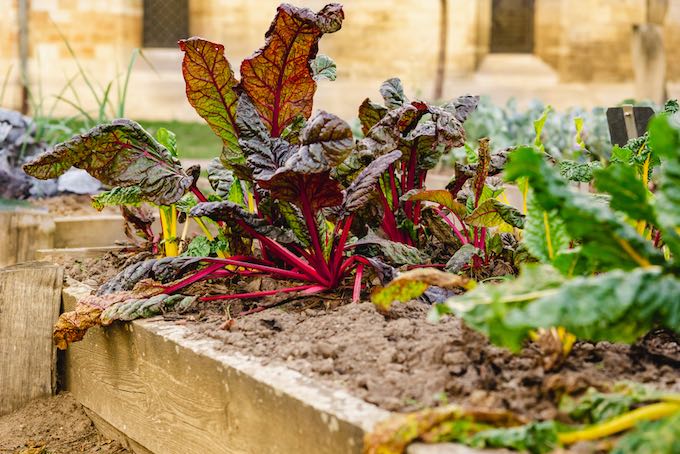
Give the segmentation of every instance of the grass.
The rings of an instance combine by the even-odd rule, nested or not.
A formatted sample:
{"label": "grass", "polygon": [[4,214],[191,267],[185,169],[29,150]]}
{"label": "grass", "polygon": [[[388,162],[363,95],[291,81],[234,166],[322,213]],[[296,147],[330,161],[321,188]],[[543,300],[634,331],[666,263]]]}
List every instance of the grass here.
{"label": "grass", "polygon": [[139,120],[139,123],[148,131],[152,134],[155,134],[156,130],[163,127],[175,133],[177,138],[179,157],[185,159],[211,159],[220,155],[222,147],[221,141],[209,127],[204,123],[176,121],[167,121]]}

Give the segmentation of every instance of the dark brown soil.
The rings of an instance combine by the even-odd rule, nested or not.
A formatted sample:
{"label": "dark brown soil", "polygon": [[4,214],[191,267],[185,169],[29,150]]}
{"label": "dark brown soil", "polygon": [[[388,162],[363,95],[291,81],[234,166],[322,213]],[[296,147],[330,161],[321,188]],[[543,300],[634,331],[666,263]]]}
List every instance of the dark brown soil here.
{"label": "dark brown soil", "polygon": [[485,336],[468,328],[458,319],[450,317],[434,325],[426,320],[428,306],[417,302],[394,306],[394,317],[388,318],[378,313],[370,303],[344,305],[333,310],[311,309],[295,312],[273,309],[238,319],[226,330],[218,327],[224,323],[190,323],[197,336],[206,335],[223,340],[225,350],[248,353],[289,367],[333,385],[345,387],[353,394],[388,410],[407,411],[448,402],[454,402],[513,410],[531,418],[553,418],[557,416],[556,402],[564,392],[577,393],[591,386],[603,389],[618,381],[631,380],[661,388],[680,390],[680,368],[660,361],[640,348],[602,342],[596,344],[580,342],[560,369],[546,372],[542,365],[542,356],[536,349],[526,348],[519,356],[489,344]]}
{"label": "dark brown soil", "polygon": [[[99,213],[91,204],[91,199],[89,195],[65,195],[39,199],[35,199],[31,200],[32,205],[41,208],[47,208],[50,213],[56,216],[76,216],[95,215]],[[107,207],[101,212],[107,214],[119,214],[119,210],[112,207]]]}
{"label": "dark brown soil", "polygon": [[95,289],[117,274],[122,269],[131,264],[154,257],[149,253],[139,253],[135,251],[117,251],[115,252],[108,252],[101,257],[76,259],[65,263],[58,263],[64,267],[66,276],[89,285]]}
{"label": "dark brown soil", "polygon": [[119,443],[104,438],[96,429],[79,404],[66,392],[53,397],[35,400],[16,412],[0,417],[0,453],[43,454],[62,454],[85,453],[116,454],[129,453]]}

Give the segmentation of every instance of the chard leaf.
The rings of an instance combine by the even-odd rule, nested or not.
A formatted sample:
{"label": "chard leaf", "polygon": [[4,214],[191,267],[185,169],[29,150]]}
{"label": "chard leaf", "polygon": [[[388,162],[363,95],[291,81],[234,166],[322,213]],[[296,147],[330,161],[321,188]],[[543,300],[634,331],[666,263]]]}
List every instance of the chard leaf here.
{"label": "chard leaf", "polygon": [[269,190],[275,198],[286,201],[296,203],[301,209],[304,203],[309,203],[312,211],[317,211],[322,208],[338,206],[342,204],[344,199],[342,189],[338,182],[331,178],[328,170],[322,173],[300,174],[287,170],[287,171],[278,173],[272,178],[268,180],[259,180],[259,185],[263,188]]}
{"label": "chard leaf", "polygon": [[398,78],[392,78],[384,81],[380,88],[380,92],[384,100],[385,106],[390,110],[396,109],[409,102],[407,97],[405,96],[403,86],[401,80]]}
{"label": "chard leaf", "polygon": [[296,173],[317,173],[326,171],[343,162],[351,150],[354,143],[351,128],[347,123],[338,117],[320,110],[306,125],[300,132],[300,147],[286,160],[285,167]]}
{"label": "chard leaf", "polygon": [[405,134],[412,130],[421,118],[429,112],[427,105],[421,102],[413,102],[387,112],[380,121],[375,124],[366,134],[364,138],[359,143],[358,148],[360,152],[365,150],[375,156],[380,156],[400,148],[403,144],[400,142]]}
{"label": "chard leaf", "polygon": [[388,310],[394,302],[406,302],[412,300],[421,296],[430,286],[434,286],[446,289],[465,289],[470,287],[470,282],[467,278],[454,274],[441,271],[434,268],[419,268],[401,273],[385,287],[377,287],[372,291],[371,298],[372,302],[381,310]]}
{"label": "chard leaf", "polygon": [[472,259],[475,255],[479,255],[481,253],[480,249],[469,243],[461,246],[454,254],[449,260],[446,264],[445,269],[448,272],[453,273],[457,273],[463,269]]}
{"label": "chard leaf", "polygon": [[656,421],[645,421],[636,425],[634,429],[627,433],[618,440],[610,454],[649,454],[676,453],[680,447],[680,411],[679,411],[667,417]]}
{"label": "chard leaf", "polygon": [[286,244],[296,242],[297,238],[292,231],[275,226],[253,213],[248,212],[239,204],[229,201],[223,201],[219,202],[206,202],[200,203],[190,211],[190,216],[195,217],[207,217],[215,221],[223,221],[230,226],[238,225],[239,222],[243,222],[247,226],[251,228],[256,232],[280,243]]}
{"label": "chard leaf", "polygon": [[680,224],[680,127],[672,121],[670,117],[660,116],[651,120],[649,128],[649,138],[650,144],[655,153],[661,158],[662,162],[659,179],[659,183],[656,193],[657,214],[659,227],[662,229],[663,239],[673,253],[673,259],[676,264],[680,262],[680,232],[678,228]]}
{"label": "chard leaf", "polygon": [[316,81],[323,79],[326,79],[330,81],[335,81],[337,76],[337,68],[335,63],[328,55],[319,54],[315,59],[311,61],[310,65],[312,70],[313,78]]}
{"label": "chard leaf", "polygon": [[559,446],[557,424],[553,421],[541,421],[529,423],[523,426],[515,427],[491,429],[479,432],[467,441],[469,445],[476,448],[509,448],[514,450],[536,454],[545,454],[553,452]]}
{"label": "chard leaf", "polygon": [[130,321],[141,318],[147,318],[164,313],[172,309],[181,312],[185,311],[192,306],[199,298],[195,296],[187,296],[179,294],[174,295],[161,294],[146,298],[132,298],[121,302],[117,302],[107,307],[100,316],[102,325],[106,326],[115,321]]}
{"label": "chard leaf", "polygon": [[621,268],[626,269],[664,263],[663,255],[651,243],[640,236],[633,227],[621,220],[608,206],[588,195],[571,191],[567,184],[545,161],[542,154],[529,147],[520,147],[512,154],[506,168],[506,179],[511,180],[527,177],[537,204],[544,210],[550,212],[557,209],[570,237],[581,243],[583,254],[604,269]]}
{"label": "chard leaf", "polygon": [[175,158],[178,158],[177,142],[175,133],[165,128],[161,127],[156,132],[156,140],[167,149],[170,154]]}
{"label": "chard leaf", "polygon": [[278,204],[279,211],[292,231],[295,235],[299,243],[304,247],[310,246],[310,238],[304,218],[299,208],[292,203],[280,200]]}
{"label": "chard leaf", "polygon": [[600,162],[580,162],[569,160],[564,160],[559,162],[559,171],[561,176],[570,181],[579,182],[590,182],[593,178],[593,171],[603,168]]}
{"label": "chard leaf", "polygon": [[[238,99],[237,88],[238,84],[230,64],[224,56],[224,46],[196,37],[179,41],[179,47],[184,53],[182,65],[182,71],[186,85],[186,92],[188,101],[211,128],[222,140],[225,148],[238,156],[238,137],[235,118]],[[237,158],[232,156],[227,162]]]}
{"label": "chard leaf", "polygon": [[402,200],[415,201],[429,201],[444,206],[459,216],[465,216],[467,212],[467,208],[455,199],[454,195],[447,190],[412,190],[402,196]]}
{"label": "chard leaf", "polygon": [[639,268],[629,272],[616,270],[594,276],[580,277],[567,281],[550,267],[525,265],[518,279],[500,284],[485,284],[464,295],[450,299],[444,308],[439,308],[439,313],[451,310],[464,318],[469,325],[487,334],[493,342],[517,351],[532,329],[560,326],[581,339],[596,341],[631,342],[658,324],[675,331],[680,330],[680,280],[673,276],[665,275],[657,268]]}
{"label": "chard leaf", "polygon": [[211,251],[211,247],[210,240],[204,236],[198,236],[194,237],[187,247],[186,251],[181,256],[202,257],[206,257],[210,256]]}
{"label": "chard leaf", "polygon": [[452,101],[447,103],[442,106],[443,109],[455,114],[456,119],[461,123],[464,123],[469,117],[474,110],[476,110],[480,100],[480,96],[463,95]]}
{"label": "chard leaf", "polygon": [[141,189],[137,186],[129,186],[127,187],[116,187],[92,196],[91,199],[92,206],[99,211],[108,206],[118,206],[122,205],[139,206],[143,201]]}
{"label": "chard leaf", "polygon": [[145,279],[150,279],[164,283],[177,279],[187,273],[195,270],[200,264],[200,259],[193,257],[167,257],[159,259],[151,259],[130,265],[122,270],[115,276],[100,287],[96,294],[100,296],[115,293],[130,291],[141,281]]}
{"label": "chard leaf", "polygon": [[473,178],[471,187],[474,195],[474,207],[476,208],[482,202],[481,198],[489,171],[491,160],[491,155],[489,145],[489,138],[484,138],[479,140],[478,149],[477,151],[478,159],[476,170]]}
{"label": "chard leaf", "polygon": [[264,47],[242,62],[240,72],[242,80],[241,87],[249,96],[260,115],[272,137],[277,137],[292,123],[296,116],[301,115],[307,118],[311,115],[313,98],[317,86],[308,63],[316,58],[319,38],[325,33],[332,33],[340,29],[344,16],[342,8],[339,4],[329,4],[316,14],[305,8],[299,8],[283,3],[277,10],[277,14],[265,36],[266,40]]}
{"label": "chard leaf", "polygon": [[293,121],[282,133],[280,137],[290,144],[293,145],[299,145],[300,141],[300,131],[306,126],[307,122],[306,118],[301,115],[297,115]]}
{"label": "chard leaf", "polygon": [[370,129],[374,126],[384,117],[387,112],[387,108],[373,102],[368,98],[366,98],[359,107],[358,117],[360,121],[362,129],[362,133],[366,135]]}
{"label": "chard leaf", "polygon": [[180,199],[192,184],[193,180],[181,167],[179,162],[161,145],[138,124],[130,120],[120,119],[108,124],[100,125],[81,135],[77,135],[68,141],[57,145],[49,151],[23,166],[26,173],[37,178],[44,179],[57,178],[73,166],[83,169],[106,185],[123,187],[138,186],[142,197],[158,205],[170,205]]}
{"label": "chard leaf", "polygon": [[543,210],[534,199],[534,197],[530,192],[527,199],[527,211],[526,220],[523,233],[523,240],[530,254],[544,263],[552,263],[569,249],[570,239],[567,233],[564,223],[555,210],[547,211]]}
{"label": "chard leaf", "polygon": [[223,199],[229,198],[230,191],[236,180],[232,171],[225,168],[219,158],[213,158],[208,165],[207,170],[209,182],[212,188],[219,197]]}
{"label": "chard leaf", "polygon": [[648,190],[644,185],[637,177],[636,171],[631,166],[620,164],[612,164],[607,167],[599,170],[595,172],[595,185],[598,190],[607,193],[611,195],[610,205],[613,209],[624,213],[634,220],[643,220],[653,225],[656,225],[656,215],[654,207],[649,199]]}
{"label": "chard leaf", "polygon": [[494,198],[490,198],[481,203],[477,208],[464,219],[466,224],[478,227],[489,227],[487,228],[497,227],[506,224],[520,229],[524,228],[525,222],[524,215],[517,209],[509,205],[505,204]]}
{"label": "chard leaf", "polygon": [[379,157],[369,164],[354,180],[344,192],[344,202],[341,210],[345,213],[353,212],[364,205],[374,193],[379,179],[389,166],[400,158],[402,154],[398,149],[394,151]]}
{"label": "chard leaf", "polygon": [[423,264],[426,258],[419,249],[403,243],[391,241],[378,236],[373,231],[369,230],[368,234],[364,237],[353,243],[352,246],[357,247],[367,245],[373,245],[377,246],[390,263],[397,266],[404,265],[418,265]]}

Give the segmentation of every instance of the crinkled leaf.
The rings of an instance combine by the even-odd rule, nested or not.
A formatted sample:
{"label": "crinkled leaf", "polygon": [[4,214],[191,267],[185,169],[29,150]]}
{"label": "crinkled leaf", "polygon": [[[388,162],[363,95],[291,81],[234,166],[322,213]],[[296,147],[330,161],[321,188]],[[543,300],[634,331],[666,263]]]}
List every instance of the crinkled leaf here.
{"label": "crinkled leaf", "polygon": [[596,171],[595,174],[595,185],[598,190],[612,195],[609,204],[612,209],[622,212],[634,220],[644,220],[655,226],[656,222],[656,214],[648,194],[648,190],[638,178],[634,168],[623,164],[612,164],[607,167]]}
{"label": "crinkled leaf", "polygon": [[26,173],[37,178],[46,179],[56,178],[73,166],[83,169],[103,183],[112,186],[139,186],[143,198],[159,205],[170,205],[180,199],[192,184],[193,178],[186,174],[176,159],[137,123],[129,120],[120,119],[108,124],[100,125],[81,135],[77,135],[68,141],[57,145],[52,149],[24,166]]}
{"label": "crinkled leaf", "polygon": [[300,141],[300,133],[302,129],[306,126],[307,122],[306,118],[301,115],[297,115],[294,119],[292,123],[285,128],[280,137],[292,145],[299,145]]}
{"label": "crinkled leaf", "polygon": [[477,208],[464,219],[466,224],[478,227],[497,227],[506,224],[520,229],[524,228],[525,223],[525,219],[521,212],[512,206],[505,204],[494,198],[490,198],[481,203]]}
{"label": "crinkled leaf", "polygon": [[217,135],[222,139],[224,147],[238,155],[238,137],[235,118],[238,99],[237,88],[238,84],[231,67],[224,55],[224,46],[196,37],[179,41],[179,47],[184,53],[182,65],[182,71],[186,85],[186,94],[189,102]]}
{"label": "crinkled leaf", "polygon": [[551,263],[568,249],[570,244],[570,239],[566,231],[565,225],[555,210],[547,211],[543,210],[535,201],[533,196],[530,192],[527,201],[527,212],[523,235],[523,240],[529,252],[543,263]]}
{"label": "crinkled leaf", "polygon": [[322,208],[340,206],[343,202],[343,192],[338,182],[330,178],[329,170],[321,173],[301,174],[297,174],[291,171],[279,173],[272,179],[259,181],[260,186],[270,191],[275,198],[286,201],[295,203],[302,208],[303,197],[309,202],[312,211],[317,211]]}
{"label": "crinkled leaf", "polygon": [[678,228],[680,224],[680,128],[669,117],[662,116],[652,119],[649,126],[649,138],[650,144],[655,153],[662,159],[658,187],[656,191],[656,202],[658,221],[659,226],[662,230],[664,241],[672,251],[674,263],[680,263],[680,232]]}
{"label": "crinkled leaf", "polygon": [[342,8],[339,4],[329,4],[316,14],[305,8],[299,8],[284,3],[277,8],[277,14],[265,36],[265,46],[241,63],[241,86],[251,99],[271,134],[272,137],[278,137],[297,115],[310,116],[316,84],[308,62],[315,59],[318,48],[318,41],[324,33],[331,33],[340,29],[344,16]]}
{"label": "crinkled leaf", "polygon": [[493,342],[517,350],[530,331],[539,328],[561,326],[581,339],[596,341],[606,340],[610,341],[631,342],[658,324],[674,331],[680,330],[680,280],[673,276],[665,275],[657,268],[639,268],[629,272],[616,270],[594,276],[578,277],[563,283],[563,278],[549,267],[539,267],[526,265],[518,279],[501,284],[483,284],[468,294],[448,300],[447,306],[463,317],[469,325],[488,334]]}
{"label": "crinkled leaf", "polygon": [[413,190],[415,191],[410,191],[402,196],[402,200],[417,201],[429,201],[444,206],[459,216],[465,216],[467,211],[466,207],[455,199],[455,197],[448,190]]}
{"label": "crinkled leaf", "polygon": [[407,103],[408,103],[408,99],[405,95],[402,83],[399,78],[392,78],[384,81],[380,88],[380,92],[383,98],[386,107],[391,110],[398,108]]}
{"label": "crinkled leaf", "polygon": [[117,302],[107,307],[101,314],[101,323],[105,326],[110,324],[114,321],[130,321],[141,318],[149,318],[163,313],[172,309],[179,312],[183,312],[189,308],[197,301],[198,297],[194,296],[158,294],[149,298],[129,299],[121,302]]}
{"label": "crinkled leaf", "polygon": [[335,63],[329,56],[322,54],[318,54],[315,59],[311,61],[310,65],[312,70],[313,79],[317,81],[322,79],[326,79],[330,81],[336,80],[337,74],[337,68]]}
{"label": "crinkled leaf", "polygon": [[544,210],[549,212],[557,210],[570,237],[581,243],[583,254],[604,269],[618,268],[629,269],[646,264],[660,264],[664,262],[663,255],[651,243],[640,236],[633,227],[623,221],[605,204],[589,195],[572,191],[565,180],[558,176],[554,170],[546,163],[542,154],[528,147],[521,147],[513,153],[506,167],[506,179],[511,180],[527,177],[537,204]]}
{"label": "crinkled leaf", "polygon": [[394,151],[379,157],[372,162],[362,171],[359,174],[344,192],[345,198],[343,205],[343,212],[347,213],[355,211],[366,203],[375,192],[378,181],[381,176],[388,168],[391,164],[400,159],[402,154],[398,149]]}
{"label": "crinkled leaf", "polygon": [[293,231],[272,225],[257,215],[248,211],[238,204],[230,201],[223,201],[219,202],[208,202],[200,203],[190,211],[191,217],[207,217],[215,221],[224,221],[227,225],[232,226],[242,222],[256,232],[278,242],[286,244],[296,242],[297,239]]}
{"label": "crinkled leaf", "polygon": [[387,112],[380,121],[375,124],[365,135],[358,145],[359,152],[366,151],[372,154],[373,157],[381,156],[403,146],[401,142],[405,134],[409,133],[423,116],[429,112],[428,106],[421,102],[413,102]]}
{"label": "crinkled leaf", "polygon": [[198,236],[193,238],[187,247],[185,252],[183,252],[182,256],[199,257],[209,257],[211,252],[211,247],[210,240],[204,236]]}
{"label": "crinkled leaf", "polygon": [[451,273],[444,272],[433,268],[418,268],[401,273],[385,287],[378,287],[373,290],[371,296],[372,301],[376,306],[382,310],[388,310],[394,302],[404,302],[412,300],[421,296],[429,286],[434,286],[446,289],[466,289],[471,287],[471,281],[464,277]]}
{"label": "crinkled leaf", "polygon": [[234,173],[230,170],[225,168],[219,158],[213,158],[208,165],[207,170],[209,182],[212,188],[219,197],[226,200],[229,196],[231,188],[235,181]]}
{"label": "crinkled leaf", "polygon": [[126,291],[130,291],[141,281],[145,279],[150,279],[164,283],[180,278],[185,274],[195,270],[200,264],[200,259],[192,257],[167,257],[159,259],[151,259],[130,265],[122,270],[115,276],[101,286],[97,292],[99,296]]}
{"label": "crinkled leaf", "polygon": [[358,117],[360,121],[362,129],[362,133],[366,135],[370,129],[382,119],[387,112],[387,108],[371,101],[367,97],[359,107]]}
{"label": "crinkled leaf", "polygon": [[285,220],[288,226],[296,236],[298,241],[302,246],[307,247],[311,244],[308,230],[304,219],[302,213],[299,208],[292,203],[280,200],[278,205],[279,211]]}
{"label": "crinkled leaf", "polygon": [[399,266],[402,265],[417,265],[422,264],[426,258],[424,254],[420,252],[417,248],[398,242],[394,242],[380,237],[373,232],[369,230],[369,233],[363,238],[353,243],[353,246],[358,247],[368,245],[373,245],[378,247],[381,253],[391,264]]}
{"label": "crinkled leaf", "polygon": [[596,161],[592,162],[580,162],[569,160],[564,160],[559,162],[559,171],[561,176],[570,181],[577,182],[582,182],[586,183],[591,181],[593,178],[593,172],[598,169],[602,168],[601,163]]}
{"label": "crinkled leaf", "polygon": [[474,205],[475,209],[482,202],[481,198],[483,189],[485,188],[486,179],[489,174],[491,159],[491,155],[489,145],[489,138],[484,138],[479,140],[478,149],[477,148],[478,161],[472,181],[472,186],[471,186],[474,196]]}
{"label": "crinkled leaf", "polygon": [[480,100],[479,96],[466,95],[458,97],[458,98],[443,105],[442,108],[450,112],[454,113],[456,118],[460,123],[464,123],[468,119],[470,115],[478,106]]}
{"label": "crinkled leaf", "polygon": [[475,255],[479,255],[481,253],[480,249],[469,243],[461,246],[454,254],[449,260],[446,264],[445,269],[448,272],[453,273],[457,273],[463,269],[472,259]]}
{"label": "crinkled leaf", "polygon": [[540,421],[517,427],[491,429],[480,432],[474,435],[468,442],[469,445],[476,448],[508,448],[523,452],[529,452],[533,454],[545,454],[553,452],[559,445],[557,425],[554,421]]}
{"label": "crinkled leaf", "polygon": [[116,187],[110,190],[102,192],[91,197],[91,203],[94,208],[100,211],[107,206],[118,206],[122,205],[139,206],[143,201],[141,189],[137,186],[129,186],[127,187]]}

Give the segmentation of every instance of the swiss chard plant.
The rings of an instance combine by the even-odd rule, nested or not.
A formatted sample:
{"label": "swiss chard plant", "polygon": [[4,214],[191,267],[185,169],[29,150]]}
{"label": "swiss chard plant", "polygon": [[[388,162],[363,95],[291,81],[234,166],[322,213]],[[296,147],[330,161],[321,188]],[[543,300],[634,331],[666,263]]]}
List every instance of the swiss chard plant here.
{"label": "swiss chard plant", "polygon": [[[497,285],[485,284],[438,307],[440,312],[454,312],[461,315],[468,323],[488,334],[493,341],[517,350],[532,330],[542,327],[561,326],[582,339],[630,342],[656,325],[680,332],[680,197],[678,191],[680,179],[680,127],[666,114],[652,120],[646,140],[650,155],[643,159],[648,163],[658,162],[651,182],[645,163],[642,174],[627,162],[616,162],[594,172],[594,185],[601,193],[594,194],[575,191],[546,159],[544,154],[530,147],[522,147],[513,152],[505,171],[507,180],[526,179],[531,190],[532,199],[545,224],[540,248],[546,255],[537,254],[546,264],[525,266],[518,279]],[[559,225],[559,235],[554,227]]]}

